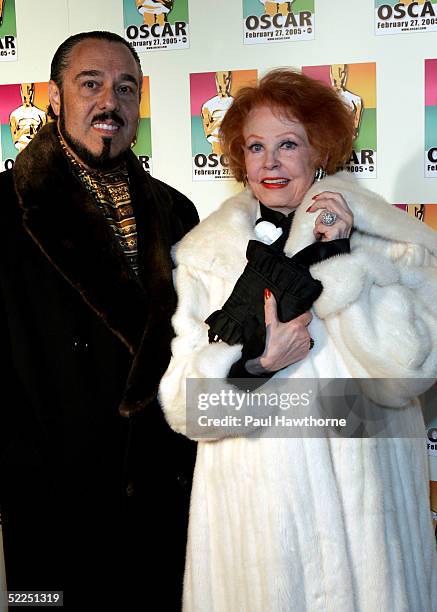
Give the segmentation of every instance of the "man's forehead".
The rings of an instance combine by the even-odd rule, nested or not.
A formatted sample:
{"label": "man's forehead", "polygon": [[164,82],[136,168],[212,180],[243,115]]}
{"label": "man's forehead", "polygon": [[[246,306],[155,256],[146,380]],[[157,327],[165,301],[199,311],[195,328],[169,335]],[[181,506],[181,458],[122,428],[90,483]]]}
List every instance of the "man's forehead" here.
{"label": "man's forehead", "polygon": [[136,78],[138,78],[138,67],[134,58],[128,49],[122,43],[96,39],[87,39],[79,43],[73,47],[69,58],[67,70],[70,72],[72,77],[83,71],[96,71],[103,73],[117,71],[125,73],[129,73]]}

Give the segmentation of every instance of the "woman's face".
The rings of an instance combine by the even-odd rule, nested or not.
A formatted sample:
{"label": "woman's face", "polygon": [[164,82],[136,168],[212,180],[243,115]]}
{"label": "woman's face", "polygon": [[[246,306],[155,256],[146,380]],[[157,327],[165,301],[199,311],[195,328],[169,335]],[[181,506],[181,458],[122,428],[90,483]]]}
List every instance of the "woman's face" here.
{"label": "woman's face", "polygon": [[285,213],[297,207],[301,202],[304,195],[313,182],[315,170],[313,160],[314,152],[308,141],[305,129],[301,122],[276,115],[266,106],[255,107],[249,114],[243,130],[245,163],[248,181],[254,195],[258,199],[265,205]]}

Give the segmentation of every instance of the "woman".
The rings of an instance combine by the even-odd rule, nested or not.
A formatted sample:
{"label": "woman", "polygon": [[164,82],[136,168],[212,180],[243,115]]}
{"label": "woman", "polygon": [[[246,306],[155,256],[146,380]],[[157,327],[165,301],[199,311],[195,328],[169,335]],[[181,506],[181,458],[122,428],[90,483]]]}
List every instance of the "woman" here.
{"label": "woman", "polygon": [[[349,156],[354,132],[350,113],[332,90],[296,72],[278,69],[266,75],[256,86],[239,91],[222,124],[222,143],[236,178],[248,186],[190,232],[176,248],[178,305],[174,320],[173,358],[161,384],[160,395],[168,421],[175,430],[187,434],[186,379],[228,378],[237,364],[252,376],[273,376],[271,383],[280,378],[382,378],[373,397],[409,431],[425,431],[416,395],[426,389],[437,372],[437,241],[435,232],[356,184],[348,174],[334,172]],[[232,437],[232,428],[208,428],[199,444],[192,495],[183,610],[201,612],[366,611],[421,612],[437,609],[437,563],[432,535],[425,449],[421,438],[302,438]],[[274,248],[283,240],[285,264],[297,257],[309,264],[308,282],[321,282],[323,289],[317,299],[294,319],[278,318],[279,294],[265,286],[265,348],[256,356],[246,351],[247,335],[239,345],[209,336],[206,321],[220,330],[221,313],[232,319],[237,298],[245,297],[241,286],[248,242],[262,235],[255,227],[261,212],[270,222],[277,213],[289,222],[262,239]],[[228,337],[241,325],[249,325],[245,314]],[[398,385],[384,379],[402,379]],[[329,176],[318,181],[324,170]]]}

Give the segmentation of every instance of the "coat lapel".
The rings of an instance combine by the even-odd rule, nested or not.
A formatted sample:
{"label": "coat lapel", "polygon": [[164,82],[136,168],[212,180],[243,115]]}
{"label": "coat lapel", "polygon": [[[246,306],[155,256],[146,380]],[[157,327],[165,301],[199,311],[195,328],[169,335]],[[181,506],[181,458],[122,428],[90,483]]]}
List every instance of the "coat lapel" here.
{"label": "coat lapel", "polygon": [[171,319],[176,307],[176,294],[173,287],[172,276],[171,250],[173,233],[171,222],[174,215],[171,210],[172,204],[169,193],[161,187],[158,181],[152,181],[132,155],[129,165],[129,169],[138,237],[138,250],[140,269],[140,277],[147,296],[147,307],[142,314],[144,323],[140,344],[134,358],[122,402],[119,409],[122,416],[128,417],[137,412],[142,410],[156,397],[160,380],[167,368],[171,357],[171,342],[173,335]]}
{"label": "coat lapel", "polygon": [[[344,196],[354,215],[354,226],[359,232],[389,240],[398,243],[410,243],[423,246],[433,253],[437,255],[437,235],[434,230],[395,207],[388,204],[382,197],[364,188],[351,176],[345,172],[340,172],[313,184],[296,210],[290,233],[284,248],[285,254],[290,257],[314,242],[314,225],[319,212],[307,213],[307,209],[313,202],[313,196],[324,191],[339,192]],[[224,202],[220,208],[205,219],[186,236],[177,247],[176,254],[177,262],[212,273],[234,283],[241,272],[241,266],[246,260],[245,254],[248,241],[256,238],[253,228],[256,220],[257,202],[248,188]],[[222,250],[217,247],[217,240],[223,243]],[[233,248],[225,248],[230,243]]]}
{"label": "coat lapel", "polygon": [[391,205],[379,195],[363,187],[353,176],[346,172],[339,172],[313,184],[297,209],[290,234],[284,249],[285,253],[290,256],[314,242],[314,224],[319,212],[311,213],[306,212],[307,208],[313,203],[313,196],[325,191],[337,192],[342,194],[354,214],[354,228],[361,233],[399,243],[413,244],[425,247],[432,253],[437,255],[437,234],[430,227]]}
{"label": "coat lapel", "polygon": [[137,227],[138,243],[139,279],[134,277],[112,231],[91,196],[76,177],[71,173],[69,163],[61,151],[54,123],[43,127],[35,138],[17,158],[14,168],[14,181],[23,215],[24,228],[52,264],[116,336],[126,345],[133,356],[132,364],[120,410],[122,416],[128,416],[148,405],[156,396],[159,382],[169,363],[172,332],[171,317],[176,307],[176,297],[172,282],[172,266],[170,254],[174,236],[179,236],[182,228],[177,224],[172,197],[168,190],[144,171],[133,153],[129,153],[127,160],[132,201]]}
{"label": "coat lapel", "polygon": [[25,229],[53,265],[80,294],[84,300],[129,349],[131,353],[135,352],[141,340],[147,314],[147,295],[140,283],[134,278],[110,228],[91,196],[71,172],[67,159],[63,155],[59,145],[54,124],[49,124],[42,129],[38,135],[17,158],[14,168],[14,181],[20,204],[23,210],[23,221]]}
{"label": "coat lapel", "polygon": [[[232,282],[236,281],[246,263],[246,252],[248,240],[257,239],[254,229],[258,210],[258,202],[252,195],[252,193],[247,189],[223,202],[221,207],[206,218],[185,236],[175,249],[175,258],[177,263],[186,265],[208,272]],[[226,247],[232,244],[232,248]]]}

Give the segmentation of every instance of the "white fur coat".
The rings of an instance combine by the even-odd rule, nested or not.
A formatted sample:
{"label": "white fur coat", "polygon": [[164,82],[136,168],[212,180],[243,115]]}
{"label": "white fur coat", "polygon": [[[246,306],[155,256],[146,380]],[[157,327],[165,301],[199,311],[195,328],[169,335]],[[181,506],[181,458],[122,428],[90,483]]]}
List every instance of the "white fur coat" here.
{"label": "white fur coat", "polygon": [[[429,612],[437,610],[437,564],[428,499],[427,461],[423,441],[410,438],[360,439],[270,438],[226,437],[219,441],[200,441],[193,485],[183,606],[186,612]],[[415,396],[425,390],[437,375],[437,233],[358,185],[350,175],[340,173],[312,186],[297,211],[284,251],[290,256],[314,241],[313,230],[316,213],[305,213],[315,194],[325,190],[342,193],[354,215],[355,231],[351,239],[351,251],[312,266],[311,274],[323,283],[323,292],[314,305],[310,333],[316,344],[308,357],[273,377],[325,378],[348,377],[399,379],[396,384],[379,384],[372,399],[397,410],[403,429],[425,427]],[[176,247],[178,307],[173,319],[176,335],[172,345],[173,357],[161,384],[160,397],[168,422],[177,431],[186,434],[185,378],[225,378],[230,366],[241,356],[241,346],[209,343],[205,318],[224,304],[244,267],[247,241],[254,238],[257,203],[248,189],[225,203],[193,230]],[[208,432],[215,438],[227,436],[222,429]]]}

